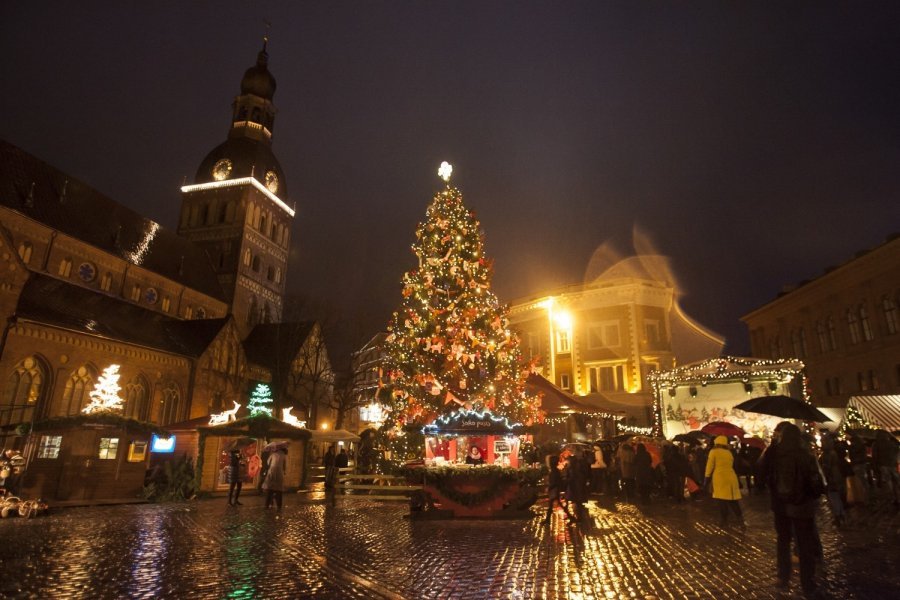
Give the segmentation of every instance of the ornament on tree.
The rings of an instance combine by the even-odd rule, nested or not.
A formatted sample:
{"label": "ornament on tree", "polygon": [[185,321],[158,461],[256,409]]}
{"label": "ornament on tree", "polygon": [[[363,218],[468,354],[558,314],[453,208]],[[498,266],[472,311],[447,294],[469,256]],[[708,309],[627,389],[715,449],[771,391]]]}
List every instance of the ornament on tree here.
{"label": "ornament on tree", "polygon": [[89,414],[107,412],[122,412],[123,408],[124,400],[118,395],[121,388],[118,384],[119,377],[119,365],[115,364],[110,364],[99,378],[94,388],[89,395],[90,399],[90,403],[82,409],[82,413]]}

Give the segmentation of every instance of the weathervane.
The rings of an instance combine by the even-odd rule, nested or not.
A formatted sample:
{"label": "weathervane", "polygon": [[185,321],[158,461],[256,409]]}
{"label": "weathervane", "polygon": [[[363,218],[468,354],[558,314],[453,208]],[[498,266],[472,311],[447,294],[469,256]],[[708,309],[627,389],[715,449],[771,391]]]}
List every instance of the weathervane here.
{"label": "weathervane", "polygon": [[449,181],[452,174],[453,168],[447,161],[442,162],[438,171],[439,177],[445,181],[449,185]]}

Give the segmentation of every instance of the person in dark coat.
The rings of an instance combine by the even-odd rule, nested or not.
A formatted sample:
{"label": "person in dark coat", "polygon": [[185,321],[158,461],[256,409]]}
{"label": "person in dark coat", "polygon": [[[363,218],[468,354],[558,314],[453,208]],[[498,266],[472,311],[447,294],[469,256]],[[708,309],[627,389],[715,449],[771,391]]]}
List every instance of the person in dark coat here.
{"label": "person in dark coat", "polygon": [[546,458],[549,471],[547,487],[548,501],[548,507],[546,516],[544,520],[544,525],[549,525],[552,517],[555,505],[562,508],[571,521],[575,521],[567,505],[562,503],[561,498],[561,493],[563,489],[563,479],[558,467],[559,459],[559,455],[550,455]]}
{"label": "person in dark coat", "polygon": [[228,504],[232,506],[243,505],[238,499],[242,489],[243,480],[242,465],[243,459],[241,449],[235,448],[229,452],[229,465],[226,480],[229,484]]}
{"label": "person in dark coat", "polygon": [[589,474],[583,463],[583,459],[579,456],[572,454],[567,457],[566,476],[566,498],[568,502],[574,504],[574,513],[576,522],[584,517],[585,512],[584,503],[586,502],[588,493],[588,478]]}
{"label": "person in dark coat", "polygon": [[[796,536],[799,554],[801,584],[805,594],[810,595],[815,591],[816,533],[814,526],[816,499],[825,489],[815,457],[803,441],[800,430],[794,424],[788,423],[782,427],[780,439],[774,447],[774,453],[767,462],[768,468],[767,479],[770,483],[770,487],[777,540],[777,573],[779,587],[789,588],[791,572],[790,546],[792,537]],[[766,454],[772,454],[771,448]]]}
{"label": "person in dark coat", "polygon": [[829,505],[831,509],[835,525],[841,526],[845,521],[845,513],[843,500],[846,490],[844,471],[841,466],[841,460],[836,450],[834,439],[830,434],[822,437],[822,451],[820,459],[821,468],[826,480],[826,491]]}
{"label": "person in dark coat", "polygon": [[636,447],[634,462],[635,479],[641,503],[646,504],[650,502],[650,494],[654,481],[654,471],[652,465],[652,459],[644,444],[638,443]]}
{"label": "person in dark coat", "polygon": [[888,431],[878,430],[872,449],[872,461],[878,475],[879,487],[888,489],[891,493],[891,498],[895,506],[900,505],[900,474],[898,474],[898,443]]}
{"label": "person in dark coat", "polygon": [[326,489],[332,489],[336,481],[335,462],[335,456],[334,447],[330,446],[323,458],[323,466],[325,470],[325,480],[324,485]]}

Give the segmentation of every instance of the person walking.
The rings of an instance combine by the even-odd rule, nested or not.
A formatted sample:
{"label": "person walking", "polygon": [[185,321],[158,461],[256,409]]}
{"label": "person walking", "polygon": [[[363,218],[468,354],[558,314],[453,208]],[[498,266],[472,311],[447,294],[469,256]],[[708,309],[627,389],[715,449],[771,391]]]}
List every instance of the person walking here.
{"label": "person walking", "polygon": [[566,498],[567,502],[570,506],[574,503],[574,509],[573,513],[576,521],[581,521],[585,515],[585,511],[584,504],[587,499],[587,475],[583,463],[583,458],[575,454],[570,454],[566,460]]}
{"label": "person walking", "polygon": [[718,435],[714,440],[714,447],[708,454],[705,475],[707,482],[711,477],[712,491],[712,497],[718,502],[720,513],[720,525],[723,527],[727,526],[728,514],[729,510],[733,512],[742,528],[746,527],[739,502],[741,496],[739,483],[734,467],[734,456],[730,450],[727,437]]}
{"label": "person walking", "polygon": [[634,475],[638,493],[641,504],[648,504],[650,501],[650,495],[654,482],[655,473],[652,464],[652,458],[643,443],[637,443],[634,458]]}
{"label": "person walking", "polygon": [[840,526],[845,523],[845,513],[843,499],[845,492],[845,476],[841,465],[841,461],[836,450],[834,439],[831,435],[826,435],[821,439],[822,451],[820,459],[820,466],[825,477],[828,502],[833,516],[835,525]]}
{"label": "person walking", "polygon": [[238,448],[233,448],[229,454],[229,465],[225,480],[229,483],[228,504],[232,506],[243,505],[238,499],[242,489],[243,479],[243,472],[246,467],[246,461],[243,460],[242,451]]}
{"label": "person walking", "polygon": [[334,486],[335,480],[335,458],[334,446],[330,446],[324,455],[322,464],[325,470],[325,477],[324,486],[326,489],[330,489]]}
{"label": "person walking", "polygon": [[271,508],[274,500],[277,505],[278,510],[282,510],[282,496],[284,489],[284,477],[286,462],[287,448],[281,447],[271,453],[267,461],[268,469],[262,488],[266,490],[266,498],[265,509]]}
{"label": "person walking", "polygon": [[634,465],[635,455],[633,447],[630,444],[624,443],[619,446],[617,453],[620,473],[622,491],[626,502],[634,502],[635,487],[635,480]]}
{"label": "person walking", "polygon": [[590,487],[591,493],[599,495],[603,492],[605,485],[607,467],[600,444],[593,444],[593,453],[594,459],[590,466],[591,472]]}
{"label": "person walking", "polygon": [[777,565],[778,587],[789,589],[791,573],[791,539],[796,536],[799,555],[800,577],[803,591],[808,596],[815,592],[816,532],[814,527],[815,501],[824,492],[824,485],[815,457],[802,439],[800,429],[788,422],[781,431],[780,439],[774,449],[774,455],[771,459],[768,479],[771,483],[772,505],[777,536]]}
{"label": "person walking", "polygon": [[561,496],[563,481],[562,475],[559,470],[558,465],[560,459],[559,455],[549,455],[547,458],[547,465],[549,470],[547,487],[548,503],[548,507],[545,519],[543,520],[544,525],[549,525],[554,511],[554,506],[558,506],[563,509],[571,522],[575,521],[567,505],[562,503]]}

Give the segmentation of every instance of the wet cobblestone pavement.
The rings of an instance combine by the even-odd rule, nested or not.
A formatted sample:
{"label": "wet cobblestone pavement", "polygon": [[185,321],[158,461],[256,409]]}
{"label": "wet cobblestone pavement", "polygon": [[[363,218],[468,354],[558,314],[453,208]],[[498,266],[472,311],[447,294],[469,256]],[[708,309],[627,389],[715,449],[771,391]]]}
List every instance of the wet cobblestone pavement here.
{"label": "wet cobblestone pavement", "polygon": [[[718,528],[712,507],[703,502],[678,507],[661,502],[644,510],[622,503],[605,508],[589,504],[592,524],[579,531],[567,527],[558,515],[551,527],[542,526],[538,506],[529,520],[408,521],[406,505],[340,498],[335,508],[302,496],[287,497],[283,512],[264,511],[260,497],[248,496],[240,508],[227,507],[224,498],[166,505],[135,505],[58,510],[33,520],[9,519],[0,522],[0,596],[11,598],[460,598],[562,598],[573,599],[662,598],[802,598],[796,573],[793,583],[794,596],[774,588],[774,532],[764,496],[743,500],[748,530]],[[839,530],[820,520],[825,557],[820,577],[821,598],[857,599],[900,598],[900,518],[894,506],[886,505],[857,514],[851,523]]]}

